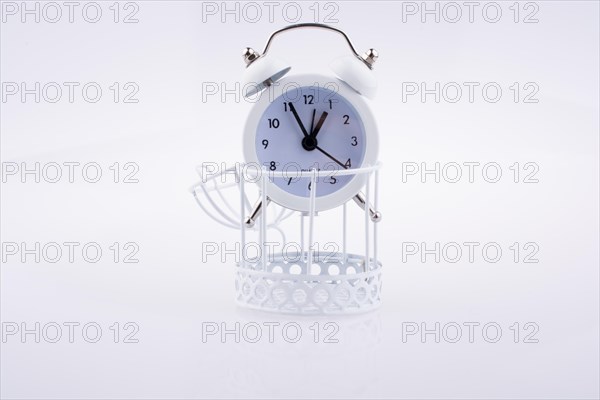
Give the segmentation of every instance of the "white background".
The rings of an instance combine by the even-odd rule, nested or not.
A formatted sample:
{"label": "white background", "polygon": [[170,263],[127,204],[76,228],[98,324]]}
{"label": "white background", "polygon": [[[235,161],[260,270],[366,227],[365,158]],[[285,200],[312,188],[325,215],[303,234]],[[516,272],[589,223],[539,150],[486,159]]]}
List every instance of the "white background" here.
{"label": "white background", "polygon": [[[247,312],[234,306],[233,261],[214,257],[202,263],[202,243],[235,243],[238,234],[211,221],[195,204],[187,188],[198,179],[193,168],[202,162],[241,161],[242,124],[251,105],[233,96],[206,95],[207,82],[233,89],[243,73],[242,49],[249,45],[260,51],[271,32],[296,20],[291,6],[278,2],[270,22],[267,5],[259,1],[260,19],[241,3],[227,3],[235,14],[223,14],[223,3],[137,1],[136,23],[123,23],[123,17],[136,8],[121,3],[117,24],[111,2],[101,2],[102,17],[94,24],[82,17],[83,1],[75,10],[73,23],[68,21],[68,8],[59,2],[63,17],[56,23],[8,12],[4,1],[1,31],[1,155],[3,166],[55,162],[99,163],[103,179],[92,185],[76,174],[75,182],[36,183],[32,177],[6,176],[1,191],[2,243],[7,243],[98,242],[104,251],[101,261],[89,264],[78,255],[72,264],[65,256],[56,264],[3,253],[1,308],[3,328],[78,322],[72,344],[66,328],[57,344],[31,334],[6,336],[1,345],[1,394],[3,398],[218,398],[245,397],[510,398],[599,398],[598,258],[599,6],[594,1],[519,3],[516,23],[513,2],[498,2],[502,14],[494,24],[495,10],[481,1],[469,21],[469,9],[460,1],[461,19],[451,24],[455,11],[441,3],[427,3],[429,9],[440,8],[440,19],[421,13],[422,3],[374,2],[298,3],[302,22],[321,22],[333,11],[333,25],[346,31],[359,50],[375,47],[381,55],[375,69],[380,90],[372,106],[381,127],[381,256],[385,268],[383,305],[378,311],[349,318],[299,318]],[[342,39],[326,32],[301,31],[278,38],[271,49],[290,62],[294,71],[324,72],[333,57],[348,54]],[[235,323],[296,322],[304,328],[301,342],[288,344],[279,331],[272,344],[264,339],[255,344],[214,336],[202,342],[202,324],[210,321],[233,328]],[[504,252],[499,262],[489,263],[478,254],[473,264],[465,256],[456,263],[410,255],[403,263],[400,244],[405,243],[496,242]],[[487,183],[479,172],[471,184],[465,176],[457,183],[400,176],[402,163],[499,163],[503,174],[498,183]],[[77,88],[72,104],[65,91],[58,103],[6,95],[6,82],[44,85],[49,82],[97,82],[104,91],[98,103],[87,102]],[[457,103],[416,95],[403,100],[403,83],[479,82],[471,103],[466,89]],[[428,335],[401,336],[410,322],[433,330],[436,323],[480,323],[470,344],[466,327],[458,343]],[[313,343],[311,324],[337,322],[339,343]],[[137,242],[139,263],[113,262],[110,244]],[[114,183],[110,164],[139,164],[138,183]],[[138,84],[137,103],[113,102],[113,82]],[[537,183],[514,183],[511,164],[537,163]],[[513,262],[512,243],[537,243],[536,263]],[[85,342],[80,328],[91,321],[100,325],[104,333],[97,343]],[[482,98],[481,87],[490,81],[500,85],[503,95],[495,104]],[[480,328],[491,321],[503,328],[497,343],[487,343]],[[124,323],[136,323],[138,343],[123,343]],[[537,84],[536,103],[523,103],[523,84]],[[534,343],[523,343],[528,321],[539,327]],[[517,81],[522,95],[515,103],[510,87]],[[120,336],[116,344],[110,326],[120,322]],[[519,343],[514,343],[514,323],[519,322]],[[523,22],[532,11],[537,22]]]}

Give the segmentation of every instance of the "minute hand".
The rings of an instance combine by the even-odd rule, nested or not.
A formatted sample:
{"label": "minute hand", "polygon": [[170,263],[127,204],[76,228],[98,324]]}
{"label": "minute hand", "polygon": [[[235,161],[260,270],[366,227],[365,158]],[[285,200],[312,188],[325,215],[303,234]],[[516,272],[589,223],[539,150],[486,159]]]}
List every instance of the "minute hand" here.
{"label": "minute hand", "polygon": [[297,122],[301,129],[304,136],[308,137],[309,135],[302,123],[301,119],[300,119],[298,114],[294,106],[293,107],[293,103],[289,102],[288,104],[290,109],[292,112]]}

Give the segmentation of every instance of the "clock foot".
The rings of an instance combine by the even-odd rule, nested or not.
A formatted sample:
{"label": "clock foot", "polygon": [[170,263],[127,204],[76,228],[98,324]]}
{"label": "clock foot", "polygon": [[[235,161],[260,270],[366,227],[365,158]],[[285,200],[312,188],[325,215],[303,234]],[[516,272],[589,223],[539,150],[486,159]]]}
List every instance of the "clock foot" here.
{"label": "clock foot", "polygon": [[[366,200],[364,196],[360,191],[358,194],[353,197],[354,201],[358,204],[361,209],[365,210],[366,206],[367,208]],[[372,205],[368,205],[369,215],[370,213],[370,219],[374,222],[378,222],[380,221],[382,217],[381,213],[373,209]]]}
{"label": "clock foot", "polygon": [[[256,221],[261,214],[262,213],[263,205],[261,200],[259,200],[255,205],[250,216],[246,219],[245,223],[246,227],[250,228],[253,227]],[[264,207],[268,206],[271,200],[267,197],[265,206]]]}

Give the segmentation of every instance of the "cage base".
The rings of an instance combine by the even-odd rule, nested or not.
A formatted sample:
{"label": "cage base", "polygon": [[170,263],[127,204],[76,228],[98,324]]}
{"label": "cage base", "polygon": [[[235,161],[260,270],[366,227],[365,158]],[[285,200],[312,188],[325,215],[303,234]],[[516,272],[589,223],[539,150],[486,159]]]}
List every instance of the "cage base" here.
{"label": "cage base", "polygon": [[309,252],[291,254],[276,254],[264,265],[261,260],[250,260],[242,262],[236,268],[235,274],[236,300],[239,305],[258,310],[295,314],[346,314],[367,312],[378,307],[381,301],[381,263],[375,261],[371,258],[366,264],[365,257],[353,254],[331,253],[316,252],[312,253],[313,262],[308,262]]}

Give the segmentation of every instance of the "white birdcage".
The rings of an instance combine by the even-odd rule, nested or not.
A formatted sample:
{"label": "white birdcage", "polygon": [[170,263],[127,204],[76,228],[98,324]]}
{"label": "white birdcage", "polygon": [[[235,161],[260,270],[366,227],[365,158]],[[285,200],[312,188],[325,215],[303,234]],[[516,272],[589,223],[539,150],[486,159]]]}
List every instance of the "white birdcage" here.
{"label": "white birdcage", "polygon": [[[378,204],[378,177],[380,164],[361,168],[336,171],[336,175],[353,175],[364,174],[366,178],[365,192],[354,199],[364,210],[364,231],[360,233],[364,238],[363,254],[356,254],[348,250],[348,221],[347,202],[341,206],[341,245],[337,252],[322,252],[314,241],[316,187],[320,178],[332,175],[330,171],[297,171],[295,177],[310,179],[312,189],[307,199],[309,212],[297,212],[272,203],[264,210],[269,202],[268,181],[276,178],[287,177],[286,172],[252,168],[246,163],[207,176],[203,170],[198,170],[202,180],[190,189],[200,207],[217,222],[240,231],[241,254],[235,268],[236,299],[239,304],[254,309],[285,313],[308,314],[344,314],[368,311],[377,307],[381,299],[381,269],[377,249],[379,213],[375,211]],[[257,218],[256,224],[248,224],[248,217],[252,211],[248,194],[253,190],[257,191],[264,209]],[[274,242],[272,236],[282,240],[282,249],[286,248],[288,233],[294,231],[300,238],[296,251],[282,251],[266,244]],[[250,244],[259,245],[257,256],[247,256],[246,250]],[[250,233],[258,234],[258,242],[251,242],[247,239]],[[291,217],[299,214],[295,222]]]}

